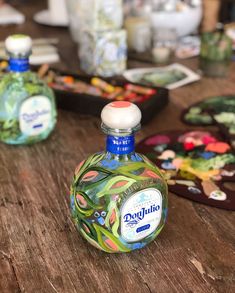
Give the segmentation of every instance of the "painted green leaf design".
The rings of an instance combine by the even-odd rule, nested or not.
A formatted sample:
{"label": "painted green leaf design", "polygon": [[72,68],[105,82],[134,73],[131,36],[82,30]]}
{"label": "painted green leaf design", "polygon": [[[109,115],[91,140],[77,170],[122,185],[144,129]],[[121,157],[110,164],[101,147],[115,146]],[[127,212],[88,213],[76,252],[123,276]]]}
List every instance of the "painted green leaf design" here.
{"label": "painted green leaf design", "polygon": [[[86,161],[82,161],[78,166],[75,171],[74,180],[72,181],[76,184],[80,177],[81,175],[82,177],[83,172],[89,168],[91,166],[93,166],[99,162],[103,158],[105,154],[103,153],[99,154],[95,154],[87,159]],[[94,171],[94,166],[93,169]]]}
{"label": "painted green leaf design", "polygon": [[97,248],[101,250],[103,250],[103,249],[93,238],[89,237],[83,229],[80,229],[80,232],[85,239],[92,245]]}
{"label": "painted green leaf design", "polygon": [[100,153],[102,154],[96,154],[90,158],[90,162],[89,165],[94,165],[98,163],[98,162],[102,160],[105,155],[105,153]]}
{"label": "painted green leaf design", "polygon": [[[110,195],[123,192],[125,189],[129,188],[132,184],[136,182],[136,180],[129,178],[125,176],[116,176],[109,180],[109,181],[100,192],[97,193],[97,197],[101,197],[105,195]],[[122,182],[121,186],[118,185],[119,182]]]}
{"label": "painted green leaf design", "polygon": [[83,160],[83,161],[79,163],[75,170],[75,176],[79,176],[81,172],[81,170],[85,162],[85,160]]}
{"label": "painted green leaf design", "polygon": [[16,120],[12,119],[8,119],[10,120],[6,120],[3,125],[3,129],[8,129],[14,127],[16,123]]}
{"label": "painted green leaf design", "polygon": [[84,174],[81,180],[81,182],[86,182],[93,181],[97,176],[98,178],[99,173],[96,171],[91,170],[91,171],[88,172]]}
{"label": "painted green leaf design", "polygon": [[10,104],[12,103],[9,102],[5,103],[5,107],[8,114],[12,114],[13,113],[15,109],[13,108],[15,108],[15,104]]}
{"label": "painted green leaf design", "polygon": [[[83,214],[84,213],[89,210],[90,211],[96,209],[100,209],[103,207],[100,205],[98,205],[93,202],[86,194],[85,192],[78,191],[74,190],[73,193],[73,195],[75,199],[75,204],[77,208],[78,206],[79,211],[82,210],[83,210]],[[84,207],[83,203],[85,204],[86,202],[86,207]],[[78,199],[77,196],[77,195],[79,195]]]}
{"label": "painted green leaf design", "polygon": [[[146,168],[146,164],[143,162],[136,162],[134,163],[133,163],[129,165],[122,166],[116,169],[116,171],[128,171],[128,172],[137,170],[141,168]],[[152,164],[148,166],[150,167],[150,170],[151,168],[154,172],[155,168]]]}
{"label": "painted green leaf design", "polygon": [[83,195],[78,193],[77,195],[76,193],[76,200],[78,205],[82,208],[86,209],[88,205],[87,201],[86,200]]}
{"label": "painted green leaf design", "polygon": [[[146,164],[141,162],[135,162],[137,163],[133,163],[128,166],[129,165],[122,166],[116,169],[115,172],[131,178],[137,180],[145,180],[147,176],[136,175],[132,173],[139,170],[139,169],[146,168]],[[151,163],[152,164],[148,164],[148,166],[151,171],[156,172],[156,167]],[[160,174],[158,174],[161,178],[160,172],[157,172]]]}
{"label": "painted green leaf design", "polygon": [[[77,215],[81,214],[82,216],[87,217],[91,216],[93,214],[94,210],[97,207],[93,207],[96,205],[83,193],[81,191],[80,193],[76,195],[80,195],[78,199],[75,194],[74,196],[75,210]],[[82,199],[83,197],[83,201]]]}
{"label": "painted green leaf design", "polygon": [[[94,224],[94,227],[96,231],[99,245],[106,251],[115,253],[116,252],[128,252],[131,250],[127,248],[114,236],[110,232],[105,229],[101,227],[96,224]],[[112,244],[113,246],[113,248],[109,245]],[[108,243],[107,241],[108,238]],[[106,244],[105,242],[106,239]]]}
{"label": "painted green leaf design", "polygon": [[112,230],[112,232],[115,237],[119,237],[118,230],[120,223],[120,216],[119,211],[117,207],[117,205],[115,201],[111,201],[107,209],[109,211],[106,217],[105,222],[106,227]]}

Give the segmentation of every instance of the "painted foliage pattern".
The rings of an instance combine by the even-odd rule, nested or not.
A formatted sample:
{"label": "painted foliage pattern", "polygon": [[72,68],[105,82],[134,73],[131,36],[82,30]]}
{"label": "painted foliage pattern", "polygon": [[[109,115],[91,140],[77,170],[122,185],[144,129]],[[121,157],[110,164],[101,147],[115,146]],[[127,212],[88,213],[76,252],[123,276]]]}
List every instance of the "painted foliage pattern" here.
{"label": "painted foliage pattern", "polygon": [[179,195],[197,201],[223,208],[230,209],[235,209],[234,191],[227,189],[224,185],[225,182],[234,182],[235,178],[235,156],[229,144],[221,140],[218,134],[212,133],[208,131],[196,131],[187,132],[183,131],[172,131],[157,134],[146,139],[137,146],[137,150],[147,155],[147,157],[156,163],[159,168],[164,172],[170,191],[174,192]]}
{"label": "painted foliage pattern", "polygon": [[[160,173],[152,163],[146,158],[138,154],[132,154],[128,161],[120,161],[113,158],[111,154],[103,153],[99,153],[90,157],[85,161],[81,162],[76,169],[71,189],[71,204],[72,216],[79,231],[88,242],[97,248],[110,253],[121,252],[128,252],[132,250],[141,248],[153,240],[160,232],[164,225],[167,211],[167,201],[166,197],[167,191],[167,186]],[[152,233],[140,241],[128,243],[121,237],[121,208],[126,199],[132,194],[149,187],[157,188],[161,192],[163,199],[161,220],[156,230]]]}

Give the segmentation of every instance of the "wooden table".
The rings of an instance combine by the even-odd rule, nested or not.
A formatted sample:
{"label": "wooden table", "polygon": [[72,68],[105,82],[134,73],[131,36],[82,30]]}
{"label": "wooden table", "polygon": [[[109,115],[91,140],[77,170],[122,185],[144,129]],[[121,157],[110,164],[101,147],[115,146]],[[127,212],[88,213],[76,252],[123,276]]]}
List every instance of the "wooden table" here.
{"label": "wooden table", "polygon": [[[144,249],[127,254],[109,255],[99,251],[89,245],[79,236],[71,219],[69,207],[69,186],[76,164],[89,155],[104,148],[104,135],[100,132],[100,119],[63,111],[59,111],[58,124],[52,136],[47,141],[28,147],[13,147],[1,144],[0,151],[0,292],[66,292],[142,292],[170,293],[175,292],[219,292],[224,293],[235,292],[234,266],[235,262],[234,251],[235,236],[234,229],[234,213],[191,202],[169,193],[169,216],[165,228],[156,241]],[[229,77],[225,79],[214,79],[204,78],[199,82],[171,91],[169,104],[151,123],[144,127],[138,136],[138,140],[157,131],[186,128],[179,120],[180,111],[186,106],[204,97],[223,93],[235,94],[235,65],[233,64]],[[66,29],[44,27],[34,23],[31,18],[35,12],[45,7],[45,1],[27,1],[27,6],[19,7],[27,16],[27,21],[24,25],[0,28],[1,40],[11,33],[22,32],[29,33],[33,37],[60,37],[59,47],[62,58],[61,67],[71,70],[77,70],[78,66],[76,47],[72,42]],[[193,69],[197,69],[197,61],[194,59],[183,62]],[[139,64],[130,63],[131,67]]]}

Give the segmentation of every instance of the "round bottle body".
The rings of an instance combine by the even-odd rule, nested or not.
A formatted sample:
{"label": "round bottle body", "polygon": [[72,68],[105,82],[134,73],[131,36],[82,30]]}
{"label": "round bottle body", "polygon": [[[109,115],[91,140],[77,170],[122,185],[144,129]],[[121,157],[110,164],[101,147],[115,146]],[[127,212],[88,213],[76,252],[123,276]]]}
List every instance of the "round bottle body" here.
{"label": "round bottle body", "polygon": [[34,73],[30,71],[24,72],[11,72],[2,77],[0,84],[0,140],[8,144],[29,144],[41,141],[47,138],[54,128],[56,123],[56,108],[54,95],[51,89]]}
{"label": "round bottle body", "polygon": [[118,156],[107,152],[93,155],[79,165],[76,170],[71,188],[71,209],[73,218],[78,229],[82,236],[90,243],[97,248],[110,253],[123,252],[128,252],[133,250],[142,248],[155,239],[162,229],[166,220],[167,210],[167,186],[159,170],[145,157],[134,152],[128,155]]}

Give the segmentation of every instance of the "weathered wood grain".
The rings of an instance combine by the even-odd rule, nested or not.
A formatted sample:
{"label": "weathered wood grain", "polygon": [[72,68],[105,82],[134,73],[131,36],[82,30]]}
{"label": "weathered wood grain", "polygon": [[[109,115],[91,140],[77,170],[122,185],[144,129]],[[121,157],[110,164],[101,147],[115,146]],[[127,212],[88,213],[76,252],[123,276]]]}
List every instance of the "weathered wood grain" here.
{"label": "weathered wood grain", "polygon": [[[90,154],[104,148],[104,137],[99,129],[100,119],[63,111],[59,111],[58,124],[54,133],[47,141],[28,147],[12,147],[0,144],[0,293],[17,292],[66,292],[123,292],[190,293],[212,292],[231,293],[235,291],[235,279],[234,270],[235,258],[234,253],[235,235],[234,226],[235,218],[234,213],[209,207],[189,201],[172,194],[169,195],[169,216],[165,228],[156,241],[143,250],[121,255],[108,255],[88,245],[78,234],[70,218],[69,203],[68,197],[70,181],[77,163]],[[200,82],[172,91],[169,105],[148,125],[144,127],[137,137],[138,140],[157,131],[186,127],[179,120],[180,111],[186,106],[212,94],[235,93],[235,65],[227,79],[213,79],[203,78]],[[77,69],[78,64],[75,45],[71,43],[67,30],[42,27],[33,23],[31,19],[34,12],[45,6],[45,1],[28,1],[23,10],[28,14],[28,20],[25,25],[0,29],[2,39],[11,32],[28,32],[35,36],[59,36],[61,40],[59,47],[63,58],[61,67],[65,68],[65,61],[72,70]],[[193,59],[186,62],[191,68],[197,69],[197,62]],[[136,63],[130,62],[130,66],[136,66]]]}

